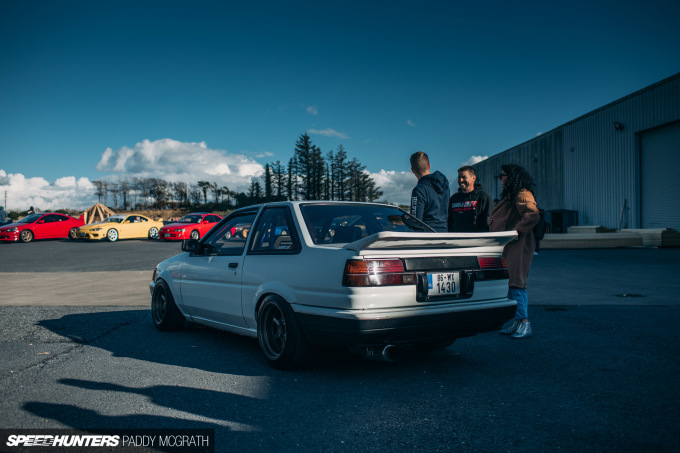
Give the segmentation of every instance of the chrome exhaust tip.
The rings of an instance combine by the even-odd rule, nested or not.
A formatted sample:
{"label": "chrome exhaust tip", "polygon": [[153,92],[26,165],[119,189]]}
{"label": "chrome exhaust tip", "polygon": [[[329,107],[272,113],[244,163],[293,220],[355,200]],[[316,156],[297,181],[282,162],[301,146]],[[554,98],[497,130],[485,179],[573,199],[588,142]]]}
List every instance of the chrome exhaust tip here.
{"label": "chrome exhaust tip", "polygon": [[388,362],[392,362],[394,361],[390,354],[395,347],[394,345],[387,345],[383,347],[379,346],[375,347],[365,347],[360,350],[361,354],[366,358],[372,360]]}
{"label": "chrome exhaust tip", "polygon": [[387,362],[392,362],[393,360],[391,356],[390,357],[390,352],[393,348],[394,350],[394,345],[387,345],[383,350],[381,355],[383,360]]}

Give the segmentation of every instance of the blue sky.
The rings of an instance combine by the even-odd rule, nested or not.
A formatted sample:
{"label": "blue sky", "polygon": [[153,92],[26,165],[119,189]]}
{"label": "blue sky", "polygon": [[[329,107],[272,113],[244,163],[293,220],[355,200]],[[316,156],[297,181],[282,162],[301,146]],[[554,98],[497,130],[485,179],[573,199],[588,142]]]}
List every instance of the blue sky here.
{"label": "blue sky", "polygon": [[0,1],[0,201],[7,190],[7,209],[75,207],[88,207],[94,200],[90,180],[152,175],[192,183],[200,179],[214,180],[239,191],[271,161],[288,162],[298,136],[306,131],[325,153],[343,144],[350,157],[357,157],[383,188],[388,201],[406,203],[415,178],[409,171],[408,156],[419,149],[429,153],[433,169],[440,170],[455,184],[456,169],[475,156],[491,156],[680,71],[680,4],[677,0],[625,1],[479,1],[269,2],[141,1]]}

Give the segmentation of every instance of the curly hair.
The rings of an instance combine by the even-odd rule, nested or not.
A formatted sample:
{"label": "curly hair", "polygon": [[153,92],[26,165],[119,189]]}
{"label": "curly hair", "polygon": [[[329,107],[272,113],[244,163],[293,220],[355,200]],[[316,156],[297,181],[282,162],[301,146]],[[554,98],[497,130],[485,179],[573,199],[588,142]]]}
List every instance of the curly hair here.
{"label": "curly hair", "polygon": [[501,166],[502,171],[508,175],[504,188],[500,196],[502,198],[508,198],[511,202],[515,201],[520,191],[525,189],[529,191],[533,194],[534,192],[535,184],[531,176],[523,167],[513,164],[507,164]]}

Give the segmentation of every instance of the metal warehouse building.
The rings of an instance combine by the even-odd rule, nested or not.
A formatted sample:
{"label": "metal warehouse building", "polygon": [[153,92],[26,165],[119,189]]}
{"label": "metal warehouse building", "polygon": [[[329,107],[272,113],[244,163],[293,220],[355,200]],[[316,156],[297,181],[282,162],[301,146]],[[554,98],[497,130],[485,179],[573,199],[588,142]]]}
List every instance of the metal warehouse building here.
{"label": "metal warehouse building", "polygon": [[674,228],[680,230],[680,73],[582,116],[537,137],[474,165],[479,181],[492,198],[498,198],[502,190],[498,176],[501,164],[512,163],[522,166],[530,172],[536,183],[535,193],[539,206],[552,214],[553,233],[566,232],[567,227],[573,225],[596,225],[615,229],[628,228]]}

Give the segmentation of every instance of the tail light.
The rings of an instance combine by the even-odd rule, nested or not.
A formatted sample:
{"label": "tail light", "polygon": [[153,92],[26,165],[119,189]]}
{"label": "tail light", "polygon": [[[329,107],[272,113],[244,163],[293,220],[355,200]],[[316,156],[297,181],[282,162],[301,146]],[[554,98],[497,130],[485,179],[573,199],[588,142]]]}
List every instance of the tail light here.
{"label": "tail light", "polygon": [[411,285],[415,284],[415,275],[412,273],[406,273],[404,264],[401,259],[385,259],[383,260],[348,260],[345,267],[343,281],[343,286],[356,287],[381,286],[404,285]]}
{"label": "tail light", "polygon": [[475,271],[475,280],[500,280],[510,278],[505,260],[499,256],[494,257],[486,256],[478,257],[479,269]]}
{"label": "tail light", "polygon": [[478,257],[479,266],[481,270],[504,269],[508,268],[505,261],[503,257]]}

